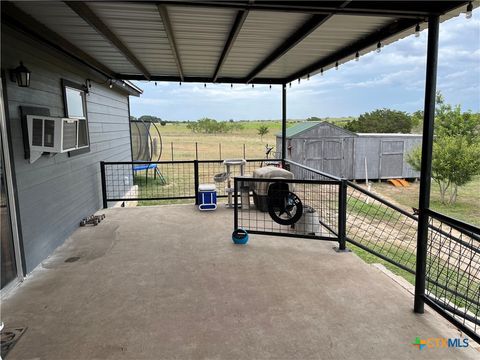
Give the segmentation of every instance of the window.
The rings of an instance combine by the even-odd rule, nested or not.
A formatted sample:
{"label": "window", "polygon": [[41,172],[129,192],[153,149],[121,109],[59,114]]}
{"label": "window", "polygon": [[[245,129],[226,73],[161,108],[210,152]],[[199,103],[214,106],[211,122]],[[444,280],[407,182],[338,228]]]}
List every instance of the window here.
{"label": "window", "polygon": [[77,126],[74,133],[76,138],[71,140],[76,140],[79,148],[81,149],[69,152],[70,157],[71,156],[87,152],[89,151],[89,141],[88,124],[86,102],[86,94],[84,85],[74,83],[67,80],[62,80],[65,112],[65,117],[73,119],[78,119]]}

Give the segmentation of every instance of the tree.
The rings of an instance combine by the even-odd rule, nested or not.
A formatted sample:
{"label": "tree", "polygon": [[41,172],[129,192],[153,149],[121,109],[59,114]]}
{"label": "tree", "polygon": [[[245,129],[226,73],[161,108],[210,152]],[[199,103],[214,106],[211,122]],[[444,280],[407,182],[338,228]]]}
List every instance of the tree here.
{"label": "tree", "polygon": [[412,118],[405,112],[387,109],[378,109],[374,111],[365,113],[359,116],[359,118],[350,122],[345,125],[346,129],[354,132],[367,133],[410,133],[412,128]]}
{"label": "tree", "polygon": [[[441,201],[444,204],[455,204],[457,197],[458,187],[464,185],[472,180],[474,176],[480,174],[480,117],[476,114],[470,112],[462,113],[459,105],[453,107],[445,103],[440,93],[437,96],[437,103],[435,117],[435,137],[433,145],[432,174],[432,178],[439,186]],[[421,157],[421,147],[419,146],[411,151],[407,156],[407,161],[415,170],[420,171]]]}
{"label": "tree", "polygon": [[269,127],[266,125],[260,125],[257,129],[258,136],[259,134],[261,138],[261,141],[263,141],[263,136],[269,133]]}
{"label": "tree", "polygon": [[167,122],[163,120],[161,120],[160,123],[161,126],[166,126]]}

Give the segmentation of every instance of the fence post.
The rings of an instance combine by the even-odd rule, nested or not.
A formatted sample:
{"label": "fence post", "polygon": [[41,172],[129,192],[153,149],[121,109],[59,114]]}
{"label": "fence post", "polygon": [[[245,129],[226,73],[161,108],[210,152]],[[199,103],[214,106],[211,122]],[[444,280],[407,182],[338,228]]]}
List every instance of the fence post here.
{"label": "fence post", "polygon": [[339,246],[337,251],[346,251],[346,224],[347,202],[347,182],[345,179],[341,179],[339,185],[339,191],[338,224],[338,236]]}
{"label": "fence post", "polygon": [[234,178],[234,190],[233,194],[234,200],[234,230],[238,229],[238,196],[237,198],[238,190],[238,179],[236,178]]}
{"label": "fence post", "polygon": [[194,183],[195,201],[195,205],[199,205],[199,201],[198,197],[199,191],[198,193],[199,181],[199,164],[198,160],[194,160],[193,165],[194,163]]}
{"label": "fence post", "polygon": [[243,158],[246,159],[246,146],[247,145],[243,144]]}
{"label": "fence post", "polygon": [[219,143],[219,159],[222,160],[222,150],[221,143]]}
{"label": "fence post", "polygon": [[106,209],[107,209],[108,206],[107,201],[106,182],[105,169],[105,165],[104,161],[102,161],[100,162],[101,172],[101,182],[102,200],[103,208]]}
{"label": "fence post", "polygon": [[196,160],[198,160],[198,144],[199,143],[195,142],[195,148]]}
{"label": "fence post", "polygon": [[174,161],[174,145],[172,141],[171,144],[171,160]]}

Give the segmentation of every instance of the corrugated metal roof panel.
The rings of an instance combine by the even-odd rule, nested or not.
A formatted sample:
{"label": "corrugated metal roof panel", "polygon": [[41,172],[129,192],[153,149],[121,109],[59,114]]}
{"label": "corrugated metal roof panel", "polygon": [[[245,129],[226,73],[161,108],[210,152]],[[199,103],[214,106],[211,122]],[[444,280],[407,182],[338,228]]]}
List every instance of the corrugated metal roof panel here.
{"label": "corrugated metal roof panel", "polygon": [[114,47],[91,27],[72,10],[66,5],[60,2],[48,1],[50,2],[16,2],[15,5],[23,11],[30,15],[49,28],[88,54],[114,71],[119,73],[132,74],[138,73],[138,70]]}
{"label": "corrugated metal roof panel", "polygon": [[316,61],[366,36],[376,29],[384,26],[395,19],[384,17],[352,16],[340,15],[332,17],[319,27],[300,43],[258,75],[261,77],[266,77],[281,78],[294,73],[302,69]]}
{"label": "corrugated metal roof panel", "polygon": [[303,24],[309,17],[309,15],[292,13],[283,13],[259,11],[249,13],[230,53],[221,71],[221,76],[245,77],[263,60],[274,50],[284,42],[289,36],[293,32]]}
{"label": "corrugated metal roof panel", "polygon": [[[286,138],[290,138],[299,134],[316,126],[322,123],[320,122],[315,122],[311,121],[313,122],[305,122],[299,123],[291,127],[287,128],[286,133]],[[283,133],[279,132],[275,135],[278,137],[281,137]]]}
{"label": "corrugated metal roof panel", "polygon": [[199,76],[212,77],[223,49],[237,12],[230,9],[198,8],[193,8],[173,6],[167,6],[168,11],[172,25],[185,76]]}
{"label": "corrugated metal roof panel", "polygon": [[156,5],[155,4],[135,3],[115,3],[103,2],[99,3],[91,2],[87,4],[92,10],[142,63],[150,73],[159,73],[167,75],[178,75],[178,71],[165,30],[163,22]]}

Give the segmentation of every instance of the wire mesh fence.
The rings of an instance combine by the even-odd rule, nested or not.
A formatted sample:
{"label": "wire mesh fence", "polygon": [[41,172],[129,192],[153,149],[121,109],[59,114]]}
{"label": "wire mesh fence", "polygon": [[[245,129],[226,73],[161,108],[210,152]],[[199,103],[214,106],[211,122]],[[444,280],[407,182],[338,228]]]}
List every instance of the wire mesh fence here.
{"label": "wire mesh fence", "polygon": [[443,215],[430,211],[428,244],[427,248],[426,295],[430,302],[446,311],[451,316],[469,329],[480,339],[480,229],[447,217]]}
{"label": "wire mesh fence", "polygon": [[227,171],[223,160],[205,160],[142,162],[101,162],[101,170],[103,175],[102,184],[104,202],[140,201],[142,205],[153,205],[167,201],[196,199],[198,186],[202,184],[215,184],[217,189],[218,197],[224,197],[228,195],[226,189],[233,188],[233,178],[236,176],[253,174],[253,170],[265,165],[265,159],[248,159],[241,170],[241,166],[233,166]]}
{"label": "wire mesh fence", "polygon": [[414,216],[355,184],[348,181],[346,227],[347,240],[360,247],[414,274],[416,265],[417,218]]}
{"label": "wire mesh fence", "polygon": [[331,180],[271,179],[261,179],[249,177],[236,177],[235,182],[235,192],[234,227],[241,228],[253,233],[322,239],[329,240],[337,240],[338,229],[331,223],[326,224],[323,220],[338,216],[338,206],[339,182]]}

